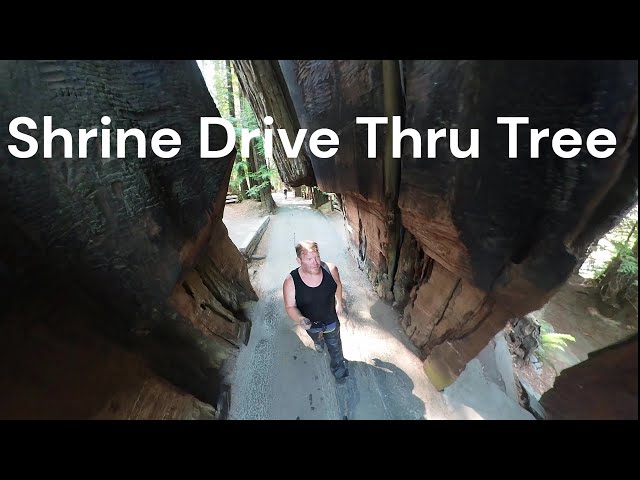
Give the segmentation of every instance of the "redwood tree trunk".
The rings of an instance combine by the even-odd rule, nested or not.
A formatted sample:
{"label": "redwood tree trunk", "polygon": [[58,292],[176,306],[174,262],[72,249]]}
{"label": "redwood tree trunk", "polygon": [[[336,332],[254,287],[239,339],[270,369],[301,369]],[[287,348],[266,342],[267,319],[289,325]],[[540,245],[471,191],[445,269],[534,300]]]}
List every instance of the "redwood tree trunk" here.
{"label": "redwood tree trunk", "polygon": [[[272,189],[269,178],[267,178],[265,184],[265,180],[261,179],[256,180],[257,185],[264,183],[263,187],[259,190],[260,196],[260,200],[267,212],[272,213],[276,210],[277,207],[271,193]],[[251,141],[250,158],[249,164],[253,167],[254,171],[259,171],[262,166],[266,164],[265,159],[258,155],[255,146],[255,141]]]}
{"label": "redwood tree trunk", "polygon": [[256,186],[258,186],[261,182],[251,176],[256,173],[259,167],[257,165],[258,161],[257,160],[257,156],[255,150],[253,146],[253,140],[252,145],[249,151],[249,156],[247,160],[248,180],[250,189]]}
{"label": "redwood tree trunk", "polygon": [[[225,60],[226,69],[227,89],[227,96],[229,107],[229,115],[235,119],[235,108],[234,93],[232,79],[231,63],[230,60]],[[234,124],[236,123],[234,120]]]}

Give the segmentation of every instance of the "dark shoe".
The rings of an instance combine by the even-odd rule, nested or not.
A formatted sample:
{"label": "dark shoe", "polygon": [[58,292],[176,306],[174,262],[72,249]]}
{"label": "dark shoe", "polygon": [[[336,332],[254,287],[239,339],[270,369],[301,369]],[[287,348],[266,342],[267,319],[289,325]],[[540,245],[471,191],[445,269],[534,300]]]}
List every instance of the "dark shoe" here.
{"label": "dark shoe", "polygon": [[339,367],[333,372],[335,379],[341,383],[343,383],[339,381],[344,381],[349,375],[349,373],[346,360],[345,360],[340,367]]}

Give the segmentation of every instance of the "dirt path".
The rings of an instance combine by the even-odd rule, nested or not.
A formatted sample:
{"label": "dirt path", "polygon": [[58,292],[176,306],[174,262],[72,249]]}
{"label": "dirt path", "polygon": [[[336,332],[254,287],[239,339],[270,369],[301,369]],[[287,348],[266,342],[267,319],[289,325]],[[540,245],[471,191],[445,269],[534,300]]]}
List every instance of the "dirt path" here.
{"label": "dirt path", "polygon": [[[310,202],[297,198],[285,200],[274,195],[280,207],[273,217],[256,253],[267,258],[251,266],[252,282],[260,298],[247,312],[253,323],[249,344],[241,350],[229,377],[232,391],[230,419],[435,419],[447,418],[446,403],[441,394],[434,389],[422,371],[422,366],[411,345],[398,330],[398,314],[378,299],[365,276],[349,252],[341,227],[341,217],[329,218],[309,207]],[[285,314],[282,299],[282,283],[286,275],[296,266],[294,242],[306,238],[318,241],[321,257],[338,265],[344,285],[347,320],[341,331],[344,353],[350,364],[350,376],[345,384],[337,384],[330,373],[328,353],[318,353],[313,350],[311,340],[303,330],[292,323]]]}
{"label": "dirt path", "polygon": [[[400,327],[399,314],[378,298],[364,272],[360,270],[352,253],[347,250],[348,243],[341,213],[336,211],[326,215],[310,208],[310,201],[294,198],[284,199],[281,193],[273,195],[279,207],[253,256],[264,259],[252,263],[249,268],[252,283],[260,301],[250,304],[247,313],[253,324],[248,345],[242,348],[234,362],[230,362],[225,375],[231,387],[231,403],[228,419],[439,419],[535,419],[511,399],[492,381],[491,373],[475,359],[450,387],[438,393],[424,373],[416,350]],[[297,266],[294,245],[300,239],[312,239],[318,242],[321,258],[337,264],[343,281],[347,319],[341,330],[344,354],[350,365],[350,375],[345,384],[337,384],[330,372],[328,353],[317,353],[312,347],[312,341],[302,329],[294,325],[285,313],[282,296],[282,284],[287,274]]]}

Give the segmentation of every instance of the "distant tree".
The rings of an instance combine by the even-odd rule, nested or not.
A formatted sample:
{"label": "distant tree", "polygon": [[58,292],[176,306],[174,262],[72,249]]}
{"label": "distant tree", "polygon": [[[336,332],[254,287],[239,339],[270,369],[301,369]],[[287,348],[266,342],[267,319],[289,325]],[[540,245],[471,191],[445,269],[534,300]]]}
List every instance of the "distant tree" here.
{"label": "distant tree", "polygon": [[252,139],[248,158],[243,158],[241,148],[242,129],[252,130],[259,129],[257,118],[248,101],[242,93],[230,60],[213,60],[211,64],[213,73],[211,81],[214,100],[222,117],[230,121],[234,127],[236,139],[236,157],[229,184],[230,191],[238,195],[240,200],[249,197],[261,201],[267,211],[272,212],[277,208],[271,194],[273,181],[280,182],[279,175],[276,169],[267,165],[265,157],[264,144],[262,136]]}

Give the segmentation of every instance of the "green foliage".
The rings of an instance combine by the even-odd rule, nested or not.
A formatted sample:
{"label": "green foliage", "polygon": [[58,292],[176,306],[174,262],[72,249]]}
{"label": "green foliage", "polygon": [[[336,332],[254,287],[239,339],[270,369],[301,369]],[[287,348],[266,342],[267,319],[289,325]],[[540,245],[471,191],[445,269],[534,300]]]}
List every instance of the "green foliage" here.
{"label": "green foliage", "polygon": [[551,351],[556,350],[563,351],[568,346],[567,341],[576,342],[575,337],[569,334],[559,333],[554,332],[553,329],[549,323],[542,321],[540,323],[540,337],[537,352],[538,357],[549,362],[551,359],[549,355]]}
{"label": "green foliage", "polygon": [[241,188],[242,182],[246,181],[245,180],[244,177],[239,176],[235,176],[230,179],[229,185],[229,189],[233,192],[235,192],[239,194],[241,192]]}
{"label": "green foliage", "polygon": [[[232,117],[229,102],[227,72],[227,67],[224,60],[204,60],[202,64],[207,67],[207,80],[212,96],[221,116],[232,123],[235,131],[236,145],[236,157],[229,184],[229,189],[235,193],[241,194],[244,181],[246,186],[247,178],[254,180],[258,185],[248,189],[245,194],[252,198],[258,198],[261,188],[269,188],[269,183],[278,185],[279,181],[279,174],[277,169],[264,165],[260,167],[259,171],[254,173],[249,172],[247,161],[242,156],[241,146],[242,130],[246,129],[250,132],[257,129],[262,132],[258,120],[248,100],[241,91],[237,77],[233,68],[231,70],[233,91],[235,99],[235,116]],[[256,155],[260,158],[265,158],[264,143],[262,135],[253,138]]]}
{"label": "green foliage", "polygon": [[268,167],[267,165],[262,165],[259,170],[252,175],[253,178],[257,180],[269,180],[278,175],[278,173],[276,169],[272,167]]}
{"label": "green foliage", "polygon": [[[234,103],[240,108],[235,108],[236,116],[232,117],[229,102],[227,76],[227,67],[224,60],[203,60],[202,63],[206,67],[207,77],[207,82],[210,86],[211,93],[215,103],[222,117],[231,122],[234,126],[237,142],[240,142],[242,129],[244,128],[250,131],[257,129],[261,130],[256,116],[251,107],[250,103],[242,93],[237,77],[233,68],[231,70],[233,92],[235,98]],[[265,154],[262,135],[255,138],[256,148],[257,154],[263,158]],[[240,151],[240,145],[236,145],[238,151]]]}
{"label": "green foliage", "polygon": [[[250,172],[245,168],[246,176],[255,181],[258,184],[248,189],[247,194],[250,198],[258,198],[261,190],[265,188],[270,188],[270,186],[279,176],[278,170],[263,163],[260,167],[257,172]],[[238,117],[235,129],[236,139],[241,139],[242,129],[246,129],[250,132],[256,129],[260,130],[256,116],[246,98],[242,96],[241,100],[242,104],[241,115]],[[264,158],[264,143],[262,135],[254,138],[255,152],[258,157]],[[241,152],[240,145],[238,145],[238,156]]]}
{"label": "green foliage", "polygon": [[265,165],[262,165],[258,171],[253,173],[250,172],[246,175],[250,178],[254,180],[259,184],[250,188],[247,192],[247,195],[252,198],[258,198],[261,190],[265,188],[270,188],[271,184],[271,179],[274,175],[278,175],[276,170]]}
{"label": "green foliage", "polygon": [[613,242],[616,249],[617,256],[620,258],[621,262],[617,272],[626,275],[637,275],[638,269],[637,259],[634,255],[632,250],[627,243],[621,242]]}
{"label": "green foliage", "polygon": [[[242,96],[241,99],[241,114],[236,125],[236,138],[240,140],[243,127],[250,132],[256,129],[260,130],[257,118],[251,107],[251,106],[246,97]],[[255,144],[256,154],[262,158],[265,156],[263,139],[261,134],[259,137],[255,137]]]}
{"label": "green foliage", "polygon": [[248,189],[246,193],[250,198],[258,198],[260,194],[260,192],[263,188],[267,188],[270,184],[267,180],[259,185],[257,185]]}
{"label": "green foliage", "polygon": [[[637,247],[637,234],[632,248],[630,248],[627,242],[614,242],[616,251],[616,255],[605,271],[597,278],[599,291],[601,299],[607,303],[614,306],[623,308],[627,301],[632,306],[637,310],[638,308],[638,270]],[[633,236],[629,234],[627,240]]]}
{"label": "green foliage", "polygon": [[239,160],[237,159],[234,164],[232,171],[232,176],[233,174],[240,175],[245,176],[244,174],[248,169],[248,163],[244,160]]}
{"label": "green foliage", "polygon": [[624,275],[637,275],[637,260],[635,257],[631,248],[627,242],[614,240],[610,242],[613,250],[609,261],[600,265],[594,273],[594,278],[598,281],[602,280],[607,271],[610,264],[620,258],[621,262],[617,272]]}
{"label": "green foliage", "polygon": [[556,333],[554,332],[541,335],[540,342],[540,349],[543,350],[552,349],[556,349],[564,351],[564,347],[568,347],[566,341],[571,341],[575,342],[575,337],[569,334]]}
{"label": "green foliage", "polygon": [[247,162],[241,159],[237,158],[234,164],[232,169],[231,176],[229,184],[229,189],[233,192],[240,193],[241,191],[242,182],[246,182]]}
{"label": "green foliage", "polygon": [[619,273],[633,275],[637,275],[637,260],[631,258],[631,248],[637,242],[638,236],[638,230],[637,226],[638,218],[638,208],[637,203],[625,216],[621,218],[620,222],[591,247],[589,256],[580,269],[580,275],[585,278],[592,279],[594,283],[598,283],[606,272],[610,264],[620,258],[621,262]]}

